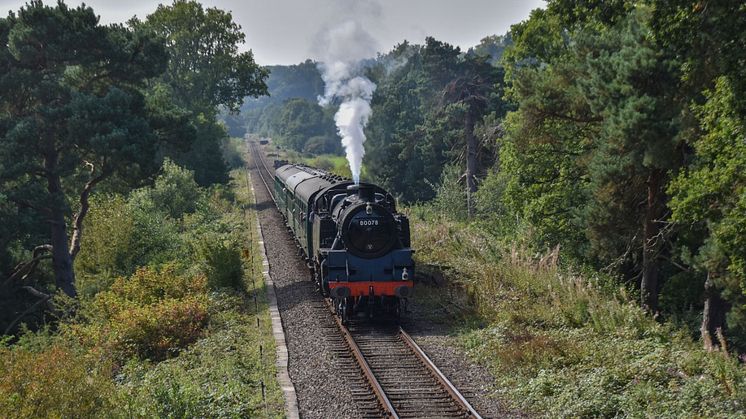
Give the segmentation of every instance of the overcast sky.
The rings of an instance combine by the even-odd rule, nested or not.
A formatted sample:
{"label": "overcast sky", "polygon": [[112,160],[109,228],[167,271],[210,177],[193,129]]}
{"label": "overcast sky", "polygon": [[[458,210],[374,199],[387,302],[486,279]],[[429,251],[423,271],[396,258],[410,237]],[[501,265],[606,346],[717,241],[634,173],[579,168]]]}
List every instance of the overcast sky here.
{"label": "overcast sky", "polygon": [[[299,63],[307,58],[318,58],[318,46],[313,45],[320,31],[344,19],[357,19],[376,41],[380,52],[387,52],[396,44],[406,39],[414,43],[422,43],[427,35],[466,48],[477,44],[484,36],[505,33],[511,25],[527,18],[531,10],[544,5],[544,0],[317,0],[203,0],[202,4],[231,11],[235,22],[241,25],[246,35],[246,49],[252,49],[257,62],[262,65]],[[88,0],[84,2],[92,7],[104,23],[123,22],[135,15],[143,18],[153,11],[159,3],[171,3],[167,1],[147,0]],[[10,10],[17,10],[27,1],[23,0],[0,0],[0,13],[5,17]],[[66,0],[68,5],[79,5],[78,1]],[[44,0],[45,4],[55,4],[57,0]]]}

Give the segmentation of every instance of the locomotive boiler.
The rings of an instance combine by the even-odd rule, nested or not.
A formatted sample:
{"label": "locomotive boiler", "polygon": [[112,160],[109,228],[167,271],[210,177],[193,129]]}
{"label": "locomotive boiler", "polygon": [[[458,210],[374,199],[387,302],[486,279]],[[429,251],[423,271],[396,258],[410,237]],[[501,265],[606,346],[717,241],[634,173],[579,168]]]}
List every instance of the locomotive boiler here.
{"label": "locomotive boiler", "polygon": [[414,269],[410,239],[409,222],[406,216],[397,212],[394,198],[379,186],[365,183],[355,184],[351,181],[324,171],[301,165],[286,164],[276,168],[274,186],[277,205],[308,263],[312,276],[322,293],[333,300],[335,310],[345,322],[357,313],[366,312],[370,317],[383,313],[399,316],[412,292]]}

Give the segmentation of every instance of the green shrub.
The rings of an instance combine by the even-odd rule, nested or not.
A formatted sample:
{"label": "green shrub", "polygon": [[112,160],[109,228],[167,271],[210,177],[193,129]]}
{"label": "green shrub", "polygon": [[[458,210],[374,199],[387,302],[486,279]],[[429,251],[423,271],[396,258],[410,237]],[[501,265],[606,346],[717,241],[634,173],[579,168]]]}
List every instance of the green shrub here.
{"label": "green shrub", "polygon": [[[124,417],[282,417],[284,405],[280,388],[275,378],[274,350],[270,324],[264,299],[260,300],[261,328],[257,327],[254,304],[249,295],[242,291],[223,289],[210,294],[209,301],[211,316],[208,334],[178,356],[159,363],[130,362],[121,371],[120,402],[117,406],[117,413]],[[261,390],[261,380],[266,384],[266,409]]]}
{"label": "green shrub", "polygon": [[160,208],[173,218],[177,219],[182,217],[186,213],[192,213],[195,209],[195,204],[198,200],[201,193],[198,185],[194,179],[194,172],[181,167],[177,165],[168,159],[165,159],[163,166],[163,173],[157,177],[153,188],[149,189],[152,201]]}
{"label": "green shrub", "polygon": [[124,309],[111,319],[110,328],[109,345],[113,352],[124,357],[137,356],[142,359],[163,360],[173,356],[203,336],[204,328],[207,324],[207,305],[205,297],[195,296],[191,296],[181,299],[166,299],[155,304]]}
{"label": "green shrub", "polygon": [[243,139],[239,138],[226,138],[221,143],[221,147],[223,159],[231,170],[241,168],[245,166],[245,162],[243,158],[244,150],[246,146]]}
{"label": "green shrub", "polygon": [[458,164],[450,164],[444,167],[439,183],[436,188],[437,195],[432,204],[434,209],[448,218],[455,220],[465,220],[467,217],[467,198],[465,182],[461,178],[462,170]]}
{"label": "green shrub", "polygon": [[174,263],[165,265],[158,269],[147,267],[140,268],[131,276],[127,278],[121,277],[117,279],[106,294],[117,300],[125,300],[140,305],[146,305],[166,299],[179,299],[195,295],[206,293],[206,285],[205,278],[201,276],[190,277],[181,273]]}
{"label": "green shrub", "polygon": [[93,300],[84,307],[83,317],[86,321],[66,326],[69,333],[79,339],[83,345],[103,354],[110,354],[118,363],[132,356],[154,360],[162,360],[174,355],[201,337],[208,320],[206,296],[206,279],[202,276],[193,277],[178,273],[174,265],[168,265],[160,269],[142,268],[129,278],[119,277],[109,290],[97,294]]}
{"label": "green shrub", "polygon": [[151,201],[145,201],[135,194],[126,201],[120,196],[101,196],[96,198],[91,206],[91,211],[85,221],[85,233],[82,239],[81,250],[76,259],[75,264],[79,293],[88,298],[109,287],[117,276],[130,276],[139,266],[156,265],[183,258],[179,256],[186,254],[185,245],[179,235],[179,225],[163,212],[157,211]]}
{"label": "green shrub", "polygon": [[106,416],[102,413],[112,409],[111,398],[115,391],[115,387],[108,374],[109,367],[58,343],[40,351],[33,351],[20,347],[12,348],[0,347],[0,418],[94,418]]}
{"label": "green shrub", "polygon": [[234,242],[230,240],[207,240],[202,242],[199,248],[200,257],[206,266],[207,284],[209,288],[214,289],[222,287],[229,287],[238,289],[243,286],[243,271],[241,253],[238,245]]}

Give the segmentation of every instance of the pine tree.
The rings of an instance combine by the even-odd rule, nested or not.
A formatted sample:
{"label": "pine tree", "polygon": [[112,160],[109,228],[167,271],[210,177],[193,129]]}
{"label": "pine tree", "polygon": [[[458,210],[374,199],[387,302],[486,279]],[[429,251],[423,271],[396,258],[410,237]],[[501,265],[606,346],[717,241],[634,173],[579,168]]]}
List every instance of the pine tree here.
{"label": "pine tree", "polygon": [[73,261],[79,250],[84,218],[89,208],[89,196],[97,184],[110,177],[125,173],[130,179],[145,176],[157,168],[155,156],[159,137],[150,127],[151,114],[141,90],[146,79],[156,76],[165,69],[167,57],[161,42],[144,34],[128,30],[121,26],[100,26],[93,9],[83,6],[72,9],[61,2],[55,7],[44,6],[41,1],[31,1],[17,13],[0,20],[0,159],[0,189],[9,203],[32,211],[38,224],[48,226],[56,286],[70,296],[75,296]]}

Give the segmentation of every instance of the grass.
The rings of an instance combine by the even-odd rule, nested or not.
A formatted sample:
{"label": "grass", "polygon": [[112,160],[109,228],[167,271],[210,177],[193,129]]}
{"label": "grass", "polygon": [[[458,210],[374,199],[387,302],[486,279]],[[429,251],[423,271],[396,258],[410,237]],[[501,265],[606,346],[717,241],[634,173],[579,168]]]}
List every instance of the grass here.
{"label": "grass", "polygon": [[411,209],[413,241],[417,247],[417,260],[420,265],[435,267],[454,283],[467,291],[472,312],[456,330],[458,340],[471,357],[492,370],[503,397],[512,407],[546,417],[743,417],[746,412],[746,367],[729,353],[704,351],[699,342],[692,340],[687,331],[671,323],[660,323],[643,312],[626,290],[607,278],[577,274],[560,267],[558,261],[561,256],[559,249],[552,249],[541,255],[528,255],[519,247],[506,248],[496,244],[490,235],[471,225],[449,221],[426,210]]}

